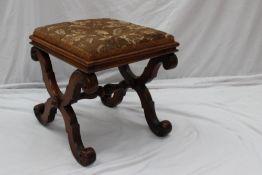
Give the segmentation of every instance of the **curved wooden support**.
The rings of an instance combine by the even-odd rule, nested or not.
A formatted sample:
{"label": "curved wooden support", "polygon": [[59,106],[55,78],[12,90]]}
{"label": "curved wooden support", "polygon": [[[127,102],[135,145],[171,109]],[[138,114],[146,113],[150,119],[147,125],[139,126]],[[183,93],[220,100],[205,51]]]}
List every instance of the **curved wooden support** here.
{"label": "curved wooden support", "polygon": [[[153,80],[157,75],[159,69],[162,63],[164,68],[164,69],[168,70],[169,69],[175,68],[177,66],[178,60],[175,54],[169,54],[167,55],[166,55],[154,58],[149,61],[144,71],[140,77],[137,77],[137,82],[140,84],[145,84]],[[129,72],[131,71],[130,69]]]}
{"label": "curved wooden support", "polygon": [[62,93],[59,88],[55,77],[49,55],[43,51],[35,47],[32,47],[31,52],[31,56],[34,61],[38,61],[40,62],[43,78],[43,80],[46,86],[48,92],[51,97],[54,98],[59,99],[62,95]]}
{"label": "curved wooden support", "polygon": [[117,106],[117,105],[121,103],[126,93],[127,89],[120,89],[115,91],[110,95],[105,95],[101,97],[101,100],[104,105],[112,108]]}
{"label": "curved wooden support", "polygon": [[176,55],[173,53],[174,54],[170,54],[165,56],[164,57],[162,61],[164,69],[168,70],[172,69],[176,67],[178,63],[178,59]]}
{"label": "curved wooden support", "polygon": [[81,88],[87,94],[91,94],[96,92],[98,88],[98,82],[95,74],[87,74],[79,70],[76,70],[71,76],[68,85],[61,101],[62,101],[59,108],[60,112],[61,112],[64,119],[65,124],[71,150],[75,158],[82,166],[86,166],[91,164],[92,163],[96,160],[96,154],[93,148],[89,147],[90,148],[85,148],[82,141],[80,131],[80,127],[77,120],[75,113],[72,107],[71,108],[71,104],[76,103],[80,98],[81,92]]}
{"label": "curved wooden support", "polygon": [[81,138],[80,127],[77,120],[75,113],[71,105],[67,106],[61,106],[59,109],[63,116],[66,128],[68,135],[69,144],[74,157],[82,166],[87,166],[94,162],[96,159],[96,154],[94,149],[90,147],[86,148],[84,146]]}
{"label": "curved wooden support", "polygon": [[176,67],[178,62],[177,58],[175,54],[169,54],[167,55],[158,57],[150,60],[147,65],[141,76],[136,76],[132,71],[129,66],[130,65],[126,65],[119,67],[119,70],[122,76],[123,76],[126,83],[127,84],[136,91],[141,101],[141,104],[144,110],[146,120],[150,128],[155,135],[162,137],[162,136],[166,136],[172,130],[172,126],[170,122],[166,120],[160,122],[157,117],[155,110],[154,103],[152,99],[151,95],[145,84],[149,82],[156,77],[159,69],[162,64],[165,69],[171,69]]}
{"label": "curved wooden support", "polygon": [[58,108],[62,114],[64,121],[66,129],[71,150],[75,158],[81,165],[86,166],[94,162],[96,158],[96,154],[93,148],[85,148],[82,141],[78,122],[75,114],[71,105],[79,100],[81,94],[81,90],[87,94],[91,94],[95,93],[98,89],[98,84],[97,79],[95,74],[87,74],[77,69],[72,75],[70,79],[64,95],[63,95],[58,86],[52,67],[50,59],[47,53],[35,47],[31,48],[31,55],[33,60],[39,61],[41,66],[43,77],[47,90],[50,95],[50,97],[45,104],[40,104],[35,106],[34,111],[37,118],[41,124],[46,125],[50,122],[54,120],[55,115]]}
{"label": "curved wooden support", "polygon": [[137,93],[141,101],[141,104],[144,110],[146,120],[152,132],[158,136],[165,136],[172,130],[172,126],[170,122],[165,120],[160,122],[157,117],[155,110],[154,103],[150,94],[150,93],[145,84],[157,76],[157,73],[161,65],[166,69],[174,68],[177,64],[177,59],[174,54],[170,54],[151,59],[141,76],[137,76],[133,73],[128,65],[125,65],[118,68],[120,72],[125,79],[118,84],[109,84],[102,87],[98,85],[97,76],[93,73],[86,73],[79,70],[74,71],[70,78],[68,85],[64,94],[60,91],[54,74],[49,55],[43,51],[35,47],[32,47],[31,54],[32,59],[40,62],[44,82],[50,97],[46,102],[35,106],[34,109],[34,113],[41,124],[46,125],[54,120],[58,108],[62,114],[64,121],[66,130],[68,134],[68,138],[71,150],[75,158],[81,165],[86,166],[94,162],[96,158],[96,153],[92,147],[85,148],[82,141],[80,131],[80,127],[77,120],[76,115],[71,105],[81,99],[88,98],[95,98],[99,95],[104,105],[111,107],[115,107],[122,101],[128,88],[133,88]]}
{"label": "curved wooden support", "polygon": [[49,98],[46,103],[42,103],[37,105],[34,107],[34,111],[35,115],[39,122],[45,126],[46,125],[54,120],[57,110],[57,108],[53,103],[53,102],[52,98]]}
{"label": "curved wooden support", "polygon": [[176,55],[172,53],[173,54],[170,54],[154,58],[150,59],[146,67],[141,75],[142,76],[136,76],[132,71],[129,66],[130,65],[124,65],[118,68],[121,74],[124,78],[127,84],[128,83],[130,85],[146,84],[147,83],[154,79],[157,75],[159,69],[162,63],[164,68],[164,69],[168,70],[176,67],[178,63],[178,60]]}
{"label": "curved wooden support", "polygon": [[149,127],[154,134],[161,137],[165,136],[169,133],[170,133],[172,129],[172,125],[169,121],[165,120],[160,122],[159,121],[156,114],[154,105],[154,101],[152,99],[151,95],[149,91],[145,85],[140,85],[142,86],[134,86],[133,88],[137,93],[141,101],[142,108],[144,109],[144,112],[146,120],[149,126]]}
{"label": "curved wooden support", "polygon": [[72,74],[67,87],[64,96],[63,94],[63,99],[61,105],[62,106],[64,106],[75,103],[80,99],[81,91],[82,88],[84,92],[84,93],[88,95],[89,94],[93,94],[97,92],[98,88],[98,83],[97,78],[95,74],[87,74],[79,70],[75,70]]}
{"label": "curved wooden support", "polygon": [[126,81],[122,81],[118,84],[111,84],[105,85],[105,86],[101,88],[102,93],[100,93],[101,100],[104,105],[112,108],[116,106],[121,103],[126,93],[128,87],[127,86],[125,82]]}
{"label": "curved wooden support", "polygon": [[35,47],[32,47],[31,52],[31,56],[34,61],[38,61],[40,62],[43,78],[45,84],[48,92],[51,97],[49,98],[45,104],[42,103],[37,105],[34,107],[34,111],[35,115],[41,124],[46,125],[54,120],[58,105],[60,97],[62,96],[62,93],[59,88],[57,84],[55,76],[52,67],[50,59],[48,54],[47,54],[41,50]]}
{"label": "curved wooden support", "polygon": [[162,64],[164,68],[164,69],[168,70],[176,67],[178,62],[177,56],[174,54],[170,54],[166,55],[150,59],[141,76],[136,76],[132,71],[128,65],[120,66],[123,68],[118,70],[120,70],[120,72],[125,79],[125,80],[129,82],[129,84],[145,84],[153,80],[157,75],[159,69]]}
{"label": "curved wooden support", "polygon": [[[114,107],[121,103],[125,95],[127,90],[130,85],[143,84],[145,84],[153,80],[157,75],[159,69],[162,63],[165,69],[170,69],[176,67],[178,61],[176,55],[174,54],[169,54],[167,55],[158,57],[151,59],[148,63],[141,76],[139,77],[134,74],[128,65],[121,66],[122,68],[123,69],[119,69],[125,80],[124,82],[120,82],[118,85],[112,85],[110,84],[103,87],[104,90],[109,90],[111,91],[101,96],[101,100],[103,104],[109,107]],[[123,89],[123,87],[114,88],[112,89],[110,88],[118,86],[122,83],[122,85],[125,81],[126,85]]]}

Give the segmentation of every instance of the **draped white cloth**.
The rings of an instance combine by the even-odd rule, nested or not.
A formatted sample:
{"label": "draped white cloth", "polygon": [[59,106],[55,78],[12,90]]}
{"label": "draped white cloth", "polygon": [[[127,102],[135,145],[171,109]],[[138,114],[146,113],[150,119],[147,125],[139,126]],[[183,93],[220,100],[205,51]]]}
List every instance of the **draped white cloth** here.
{"label": "draped white cloth", "polygon": [[[80,175],[84,174],[97,175],[157,175],[161,174],[174,175],[262,175],[262,58],[262,0],[256,0],[98,0],[0,0],[0,166],[0,175],[39,175],[44,174],[53,175]],[[77,164],[72,155],[69,147],[62,117],[59,112],[55,121],[47,127],[41,126],[35,118],[32,109],[35,104],[43,102],[47,99],[48,95],[43,85],[39,63],[33,62],[30,57],[30,46],[28,37],[33,31],[38,26],[64,21],[99,17],[108,17],[120,19],[155,28],[173,34],[181,44],[178,54],[179,62],[177,69],[166,71],[159,70],[158,80],[150,84],[152,95],[156,105],[156,111],[160,119],[169,119],[174,125],[172,133],[167,137],[162,139],[155,136],[150,132],[145,121],[138,97],[133,91],[128,92],[122,104],[112,110],[102,105],[99,99],[81,101],[74,106],[81,128],[82,137],[85,145],[95,147],[97,154],[97,160],[92,166],[84,168]],[[67,81],[74,68],[56,59],[52,59],[57,78],[63,88]],[[116,68],[98,73],[100,82],[108,82],[117,81],[121,78]],[[131,65],[136,74],[141,72],[146,62]],[[213,76],[213,78],[202,78]]]}
{"label": "draped white cloth", "polygon": [[59,111],[57,115],[55,121],[47,127],[43,127],[35,118],[32,111],[32,106],[45,100],[48,96],[44,89],[1,89],[0,94],[0,113],[1,117],[0,128],[0,175],[85,175],[159,175],[163,174],[168,175],[262,175],[262,102],[262,74],[258,76],[203,79],[204,78],[169,80],[159,80],[149,85],[153,97],[155,101],[156,109],[159,118],[170,120],[173,124],[173,130],[167,138],[159,138],[152,134],[146,123],[139,100],[134,91],[128,92],[123,102],[115,110],[103,106],[99,99],[79,101],[74,107],[80,123],[83,142],[88,146],[95,147],[97,154],[97,161],[89,167],[82,167],[74,160],[69,147],[63,121]]}
{"label": "draped white cloth", "polygon": [[[91,0],[10,0],[6,1],[2,0],[0,4],[0,84],[12,83],[37,82],[41,81],[41,77],[38,64],[34,63],[30,58],[30,48],[28,36],[33,33],[34,27],[68,20],[91,18],[110,17],[125,20],[139,24],[153,27],[174,34],[177,40],[181,43],[179,55],[179,64],[177,69],[166,72],[161,72],[159,78],[193,77],[198,76],[246,75],[262,73],[262,37],[261,33],[262,29],[262,0],[142,0],[101,0],[97,1]],[[57,60],[53,60],[58,80],[61,81],[67,80],[73,69]],[[119,75],[116,69],[111,69],[99,74],[101,82],[105,80],[112,81],[119,80]],[[134,67],[135,72],[140,72],[144,65],[137,63]]]}

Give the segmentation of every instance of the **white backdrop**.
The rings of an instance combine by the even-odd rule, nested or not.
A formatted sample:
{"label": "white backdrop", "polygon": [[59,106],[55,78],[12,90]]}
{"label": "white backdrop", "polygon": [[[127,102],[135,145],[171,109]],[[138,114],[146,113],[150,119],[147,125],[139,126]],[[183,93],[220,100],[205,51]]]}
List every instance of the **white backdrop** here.
{"label": "white backdrop", "polygon": [[[262,28],[262,0],[142,0],[101,0],[97,1],[91,0],[10,0],[0,0],[0,41],[1,45],[0,50],[0,84],[32,82],[40,82],[41,78],[39,69],[39,65],[30,60],[30,48],[28,36],[32,33],[34,28],[38,26],[62,21],[88,18],[109,17],[116,18],[152,27],[174,34],[177,40],[181,43],[179,55],[179,65],[177,69],[167,72],[161,72],[159,78],[196,77],[238,75],[246,75],[262,73],[262,38],[261,34]],[[67,80],[73,69],[65,64],[62,64],[58,61],[54,61],[58,80],[61,81]],[[99,79],[116,80],[120,78],[116,70],[110,70],[98,74],[103,76]],[[136,64],[135,71],[141,71],[143,64]]]}
{"label": "white backdrop", "polygon": [[[174,175],[262,175],[262,105],[261,101],[262,97],[262,0],[0,0],[0,147],[0,175],[46,175],[72,175],[76,174],[117,175],[146,175],[161,174]],[[62,117],[59,111],[54,122],[45,128],[39,124],[34,115],[32,109],[34,105],[45,101],[48,95],[45,89],[37,88],[42,79],[39,63],[32,62],[30,54],[29,36],[35,27],[62,21],[97,17],[112,17],[156,28],[173,34],[180,43],[179,64],[177,69],[169,71],[160,71],[160,78],[167,78],[171,80],[156,80],[148,85],[155,101],[157,114],[161,120],[166,119],[173,123],[173,130],[169,136],[163,139],[156,138],[148,129],[137,95],[132,91],[128,92],[125,98],[118,108],[108,109],[101,104],[100,99],[81,101],[74,106],[81,128],[82,138],[85,145],[94,147],[97,153],[97,160],[92,166],[85,168],[77,164],[70,151]],[[68,80],[73,68],[56,59],[52,59],[59,82]],[[114,81],[120,78],[117,69],[98,72],[100,81]],[[142,72],[143,64],[132,65],[136,72]],[[179,77],[202,77],[200,78],[172,79]],[[12,83],[31,83],[16,85],[6,85]],[[14,89],[6,89],[2,87],[14,87]],[[216,76],[209,78],[202,78],[208,76]],[[34,87],[32,82],[36,82]]]}

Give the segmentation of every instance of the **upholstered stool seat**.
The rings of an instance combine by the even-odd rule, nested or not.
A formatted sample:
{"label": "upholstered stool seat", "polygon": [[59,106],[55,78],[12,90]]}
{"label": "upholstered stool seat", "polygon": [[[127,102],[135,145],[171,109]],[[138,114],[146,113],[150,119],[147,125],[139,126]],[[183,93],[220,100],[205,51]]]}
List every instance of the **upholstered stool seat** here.
{"label": "upholstered stool seat", "polygon": [[67,22],[40,27],[36,29],[31,37],[32,40],[42,45],[41,46],[56,50],[60,55],[69,56],[67,61],[89,72],[110,68],[120,64],[126,64],[141,60],[149,57],[158,55],[163,49],[167,50],[174,51],[177,45],[172,35],[153,29],[118,20],[108,19],[91,19],[87,20],[83,20],[71,22]]}
{"label": "upholstered stool seat", "polygon": [[[171,130],[173,125],[168,121],[159,121],[155,112],[154,103],[148,90],[145,84],[155,78],[161,65],[166,69],[171,69],[177,66],[177,58],[175,54],[178,45],[173,36],[164,32],[154,29],[114,19],[102,18],[104,19],[96,19],[80,20],[72,22],[66,22],[44,26],[36,29],[30,37],[33,47],[31,51],[32,60],[40,61],[44,81],[50,97],[46,102],[35,106],[34,111],[37,118],[44,126],[54,120],[57,109],[59,109],[64,119],[70,145],[73,154],[76,159],[81,165],[85,166],[95,161],[96,155],[93,148],[85,148],[82,143],[79,126],[76,116],[71,105],[81,99],[100,97],[104,105],[111,107],[116,107],[123,99],[129,87],[136,91],[140,98],[147,122],[152,132],[158,136],[166,136]],[[51,54],[77,68],[77,69],[71,76],[65,93],[61,92],[57,84],[48,53]],[[120,72],[124,79],[119,84],[110,84],[103,86],[99,86],[95,72],[118,66]],[[141,76],[137,76],[133,74],[128,64],[143,60],[146,59],[151,59]]]}

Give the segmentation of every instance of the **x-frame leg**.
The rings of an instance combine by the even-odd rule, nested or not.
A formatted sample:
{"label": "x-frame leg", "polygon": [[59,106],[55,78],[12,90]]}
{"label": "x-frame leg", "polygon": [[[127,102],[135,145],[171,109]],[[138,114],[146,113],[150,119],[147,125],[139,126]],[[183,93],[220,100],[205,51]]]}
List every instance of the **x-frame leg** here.
{"label": "x-frame leg", "polygon": [[119,66],[119,70],[124,79],[118,84],[110,84],[103,86],[98,86],[97,76],[93,73],[86,73],[80,70],[74,71],[70,78],[69,83],[64,94],[60,91],[54,74],[49,56],[47,53],[41,50],[36,47],[32,47],[31,54],[33,60],[40,62],[43,78],[48,92],[50,96],[46,102],[35,106],[34,111],[37,118],[41,124],[46,125],[54,120],[57,109],[59,109],[63,117],[71,150],[75,158],[81,165],[86,166],[94,162],[96,158],[96,154],[93,148],[85,148],[82,141],[78,122],[74,111],[71,105],[81,99],[91,99],[100,96],[102,103],[109,107],[115,107],[123,100],[128,88],[134,89],[137,93],[141,101],[141,104],[144,110],[146,120],[153,133],[158,136],[165,136],[172,130],[172,126],[170,122],[166,120],[160,122],[157,118],[153,101],[149,91],[145,85],[157,76],[157,72],[162,64],[165,69],[171,69],[176,67],[177,63],[177,58],[175,54],[170,54],[150,59],[148,64],[141,76],[135,76],[128,65]]}

